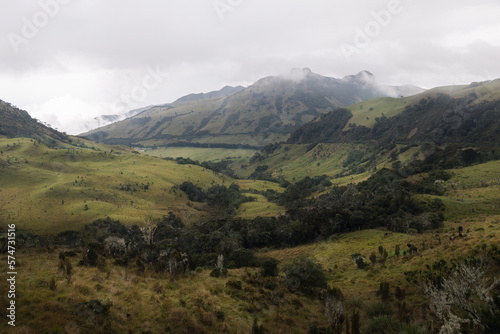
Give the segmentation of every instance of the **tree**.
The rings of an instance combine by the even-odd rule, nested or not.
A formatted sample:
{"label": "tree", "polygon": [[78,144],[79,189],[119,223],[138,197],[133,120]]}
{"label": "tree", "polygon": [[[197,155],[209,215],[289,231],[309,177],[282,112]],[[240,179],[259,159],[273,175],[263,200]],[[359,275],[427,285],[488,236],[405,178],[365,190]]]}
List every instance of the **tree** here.
{"label": "tree", "polygon": [[252,334],[260,334],[264,333],[263,325],[261,323],[260,327],[257,322],[257,319],[254,319],[252,327]]}
{"label": "tree", "polygon": [[294,287],[306,292],[312,292],[312,289],[317,287],[322,288],[327,288],[327,280],[321,264],[310,258],[301,258],[287,265],[283,270],[289,283]]}
{"label": "tree", "polygon": [[351,333],[354,334],[360,334],[360,316],[358,311],[353,311],[353,313],[351,319]]}
{"label": "tree", "polygon": [[325,314],[331,327],[335,333],[342,334],[342,327],[344,320],[343,309],[343,305],[344,297],[341,290],[338,288],[332,287],[334,288],[328,288],[325,294],[324,298]]}
{"label": "tree", "polygon": [[137,274],[139,275],[143,275],[144,277],[145,273],[145,266],[143,262],[139,259],[137,259],[136,262],[137,270]]}
{"label": "tree", "polygon": [[215,277],[220,277],[220,276],[224,277],[226,276],[228,271],[226,270],[228,269],[224,268],[224,258],[223,254],[219,254],[217,258],[217,263],[216,268],[214,268],[210,274],[210,276]]}
{"label": "tree", "polygon": [[486,277],[486,266],[475,261],[465,261],[456,267],[456,270],[449,275],[449,277],[443,279],[440,285],[434,283],[428,282],[423,286],[423,290],[430,300],[430,309],[443,323],[440,333],[449,334],[460,332],[462,325],[470,322],[490,333],[491,329],[489,324],[485,318],[485,314],[492,314],[499,313],[498,305],[494,300],[492,292],[500,283],[500,278],[497,277],[492,280]]}
{"label": "tree", "polygon": [[400,246],[399,244],[395,246],[395,255],[399,257],[400,253]]}
{"label": "tree", "polygon": [[247,267],[249,267],[253,265],[255,261],[255,255],[253,251],[250,249],[240,248],[238,249],[234,249],[229,256],[229,260],[233,262],[236,268]]}
{"label": "tree", "polygon": [[261,261],[260,265],[261,269],[261,273],[263,277],[270,276],[277,276],[279,272],[278,269],[278,265],[280,262],[279,260],[269,257],[271,258],[265,258],[265,259]]}
{"label": "tree", "polygon": [[390,298],[390,290],[389,283],[387,282],[381,282],[378,290],[377,295],[380,295],[382,300],[384,301],[388,301]]}
{"label": "tree", "polygon": [[65,264],[65,274],[67,281],[68,284],[70,284],[71,279],[73,272],[71,263],[68,259]]}
{"label": "tree", "polygon": [[395,290],[395,296],[398,301],[403,301],[401,300],[405,299],[405,290],[400,288],[398,285]]}
{"label": "tree", "polygon": [[97,265],[98,257],[98,253],[92,248],[87,251],[87,261],[90,266],[95,266]]}
{"label": "tree", "polygon": [[372,253],[369,258],[373,265],[376,263],[376,256],[375,252],[372,252]]}

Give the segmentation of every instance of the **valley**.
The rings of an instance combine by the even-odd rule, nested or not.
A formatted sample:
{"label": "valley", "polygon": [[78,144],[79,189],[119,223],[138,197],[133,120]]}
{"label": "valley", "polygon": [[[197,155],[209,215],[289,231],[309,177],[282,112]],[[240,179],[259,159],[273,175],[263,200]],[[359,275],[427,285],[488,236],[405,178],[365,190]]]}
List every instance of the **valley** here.
{"label": "valley", "polygon": [[[470,333],[494,333],[499,330],[500,206],[500,80],[457,86],[439,87],[404,97],[394,87],[390,98],[368,71],[341,79],[323,77],[305,69],[292,71],[298,78],[267,77],[248,87],[231,87],[205,94],[191,94],[173,103],[151,107],[129,118],[79,136],[69,136],[47,127],[4,101],[0,105],[3,125],[0,129],[0,207],[2,264],[8,261],[7,226],[16,226],[17,302],[18,327],[0,327],[5,333],[402,333],[437,333],[448,326]],[[0,304],[8,305],[6,287],[2,286]],[[450,301],[450,308],[441,303],[443,297]]]}

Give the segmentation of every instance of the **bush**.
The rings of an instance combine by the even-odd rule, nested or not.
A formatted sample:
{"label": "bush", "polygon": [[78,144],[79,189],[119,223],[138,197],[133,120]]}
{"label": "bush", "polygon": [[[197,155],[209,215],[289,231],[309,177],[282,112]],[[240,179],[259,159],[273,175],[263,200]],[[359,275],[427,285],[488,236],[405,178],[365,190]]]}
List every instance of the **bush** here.
{"label": "bush", "polygon": [[396,333],[395,331],[399,324],[399,322],[391,316],[383,315],[374,318],[369,321],[362,329],[361,333],[366,334],[381,334]]}
{"label": "bush", "polygon": [[230,279],[226,284],[226,287],[231,288],[237,290],[242,290],[242,282],[239,280],[234,279]]}
{"label": "bush", "polygon": [[351,255],[351,259],[357,264],[358,269],[365,269],[368,265],[368,263],[366,262],[364,257],[359,253],[356,253]]}
{"label": "bush", "polygon": [[57,290],[56,289],[56,283],[54,278],[51,278],[49,285],[49,289],[53,291]]}
{"label": "bush", "polygon": [[226,277],[228,272],[226,268],[223,268],[222,270],[218,268],[215,268],[210,272],[210,276],[213,277],[217,278],[223,276],[221,277]]}
{"label": "bush", "polygon": [[381,316],[391,316],[393,315],[393,311],[390,305],[386,303],[382,302],[377,302],[367,306],[365,309],[366,315],[371,318],[373,318]]}
{"label": "bush", "polygon": [[291,263],[284,267],[284,272],[287,278],[292,285],[292,286],[297,288],[305,292],[310,292],[314,288],[327,288],[327,280],[323,269],[321,264],[317,263],[314,259],[306,258],[302,258]]}
{"label": "bush", "polygon": [[361,333],[365,334],[397,334],[401,333],[414,334],[422,334],[427,333],[425,329],[416,325],[412,325],[401,323],[396,319],[390,316],[383,315],[372,319],[363,327]]}
{"label": "bush", "polygon": [[260,263],[261,273],[263,277],[272,276],[277,276],[279,272],[278,267],[278,263],[279,265],[280,261],[274,258],[269,257],[269,258],[262,259]]}
{"label": "bush", "polygon": [[194,184],[188,181],[184,182],[180,185],[180,190],[181,190],[187,194],[190,201],[197,202],[202,202],[206,199],[206,195],[203,192],[200,187],[195,186]]}
{"label": "bush", "polygon": [[254,252],[250,249],[241,248],[233,251],[229,256],[229,261],[234,261],[234,267],[237,268],[254,266],[255,262],[255,256]]}
{"label": "bush", "polygon": [[87,251],[87,256],[86,254],[87,261],[90,266],[97,266],[98,257],[98,253],[93,249],[92,248]]}

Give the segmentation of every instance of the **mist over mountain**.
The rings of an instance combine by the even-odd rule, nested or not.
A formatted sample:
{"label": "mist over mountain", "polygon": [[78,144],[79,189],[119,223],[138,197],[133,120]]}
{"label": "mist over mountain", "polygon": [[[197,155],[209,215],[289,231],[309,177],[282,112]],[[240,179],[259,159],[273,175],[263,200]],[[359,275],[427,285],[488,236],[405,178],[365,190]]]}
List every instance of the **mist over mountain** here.
{"label": "mist over mountain", "polygon": [[318,116],[334,109],[370,99],[384,96],[397,97],[411,95],[424,91],[420,88],[412,86],[392,87],[379,84],[371,72],[365,71],[339,79],[324,76],[314,73],[308,68],[292,70],[284,74],[262,78],[249,87],[225,87],[221,90],[204,94],[190,94],[172,103],[152,107],[128,119],[82,134],[85,137],[111,144],[165,145],[170,144],[212,144],[254,146],[263,146],[271,142],[286,139],[294,130]]}
{"label": "mist over mountain", "polygon": [[190,94],[182,97],[173,102],[172,105],[178,105],[183,103],[197,101],[212,98],[221,98],[226,97],[246,88],[242,86],[231,87],[233,86],[225,86],[220,90],[207,93]]}
{"label": "mist over mountain", "polygon": [[0,135],[11,138],[20,137],[24,137],[35,138],[41,140],[53,142],[55,140],[67,140],[67,135],[56,130],[47,125],[43,124],[30,116],[27,112],[18,108],[7,102],[0,100]]}
{"label": "mist over mountain", "polygon": [[[417,95],[399,99],[390,105],[379,99],[367,101],[365,105],[354,106],[338,109],[322,115],[314,121],[304,125],[292,133],[288,142],[297,144],[326,142],[335,143],[347,142],[372,141],[389,145],[394,143],[417,144],[428,142],[439,145],[447,143],[460,143],[464,145],[494,144],[500,142],[500,98],[500,79],[470,85],[465,86],[441,87],[432,89]],[[365,120],[364,124],[352,122],[353,116],[361,114],[381,115],[375,118],[375,122],[370,124]],[[391,109],[394,115],[385,116]],[[369,108],[369,112],[363,111]]]}

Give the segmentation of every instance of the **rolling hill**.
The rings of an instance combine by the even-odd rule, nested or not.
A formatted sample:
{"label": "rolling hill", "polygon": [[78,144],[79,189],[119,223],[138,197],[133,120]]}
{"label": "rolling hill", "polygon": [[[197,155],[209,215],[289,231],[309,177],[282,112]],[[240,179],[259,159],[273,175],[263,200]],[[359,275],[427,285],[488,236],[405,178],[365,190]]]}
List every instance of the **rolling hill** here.
{"label": "rolling hill", "polygon": [[[84,225],[102,217],[108,216],[128,224],[142,224],[149,219],[155,219],[172,212],[188,223],[210,218],[219,213],[205,203],[191,202],[179,187],[185,181],[191,182],[204,191],[215,185],[228,186],[234,183],[241,187],[242,192],[252,192],[267,188],[280,190],[276,184],[265,182],[249,183],[244,180],[237,180],[200,166],[178,164],[174,161],[151,157],[125,146],[110,146],[66,135],[39,123],[26,113],[2,101],[0,111],[2,116],[0,142],[0,221],[16,224],[20,228],[43,234],[54,234],[69,229],[78,230]],[[269,216],[278,215],[283,208],[273,203],[269,203],[263,196],[256,195],[256,201],[244,203],[236,215],[251,217],[258,215]]]}
{"label": "rolling hill", "polygon": [[[16,314],[22,327],[10,328],[3,322],[0,328],[6,333],[29,332],[165,332],[218,333],[222,332],[329,333],[336,322],[351,333],[415,333],[436,332],[446,321],[433,308],[435,300],[420,288],[425,285],[439,288],[439,282],[453,282],[462,267],[477,274],[479,288],[493,282],[485,297],[494,303],[482,303],[472,289],[463,289],[465,297],[452,310],[464,318],[462,329],[470,333],[494,333],[499,327],[500,301],[496,278],[500,264],[499,237],[500,226],[499,155],[499,80],[465,86],[440,88],[408,98],[377,98],[327,112],[291,132],[288,142],[270,144],[252,156],[236,156],[235,171],[249,180],[234,179],[188,159],[164,160],[127,146],[111,146],[75,137],[66,137],[34,121],[11,105],[2,114],[16,132],[3,128],[0,138],[0,221],[15,223],[20,274],[17,278]],[[207,201],[198,201],[195,196],[219,195],[226,202],[236,189],[255,198],[242,204],[234,216],[226,216]],[[227,160],[227,150],[192,150],[200,159]],[[1,228],[1,261],[10,261],[5,225]],[[222,99],[191,96],[194,101],[181,101],[175,109]],[[461,308],[485,309],[476,325]],[[332,302],[340,305],[339,320],[332,321]],[[3,285],[0,302],[8,306],[8,286]],[[280,180],[280,185],[257,178]],[[241,90],[225,99],[234,98],[246,90]],[[36,237],[25,230],[45,235]],[[164,150],[150,148],[149,153]]]}
{"label": "rolling hill", "polygon": [[27,112],[16,107],[7,102],[0,100],[0,136],[3,136],[11,138],[16,137],[28,137],[33,138],[53,144],[57,141],[66,141],[69,139],[67,135],[55,130],[31,117]]}
{"label": "rolling hill", "polygon": [[151,146],[155,145],[162,146],[174,143],[186,145],[201,144],[217,144],[232,147],[244,146],[261,147],[276,141],[286,140],[290,133],[302,125],[322,114],[340,107],[382,96],[397,96],[422,92],[419,88],[410,86],[396,87],[385,86],[378,83],[372,74],[366,71],[339,79],[321,76],[312,72],[308,69],[295,69],[285,75],[263,78],[247,88],[226,88],[221,91],[228,91],[230,95],[225,97],[220,94],[191,95],[180,99],[175,103],[153,107],[129,119],[100,128],[81,135],[91,139],[97,140],[110,144],[122,144]]}
{"label": "rolling hill", "polygon": [[[500,101],[496,96],[500,95],[500,79],[491,82],[463,87],[458,87],[449,93],[443,93],[443,88],[433,90],[397,101],[387,99],[370,101],[364,105],[359,105],[360,112],[353,106],[343,109],[338,109],[329,113],[321,115],[317,120],[305,125],[290,135],[289,143],[340,142],[368,141],[373,140],[387,144],[394,143],[419,143],[427,141],[436,144],[459,142],[473,145],[483,142],[496,142],[500,139],[499,124]],[[363,111],[366,107],[371,114],[365,118],[374,117],[374,123],[363,125],[351,121],[356,114],[368,115]],[[380,112],[380,117],[376,117],[376,111]],[[388,111],[389,116],[385,115],[384,110]],[[382,105],[375,104],[382,101]]]}
{"label": "rolling hill", "polygon": [[464,164],[463,158],[477,161],[495,159],[500,136],[499,130],[500,94],[500,79],[486,82],[460,86],[438,87],[416,95],[404,98],[378,98],[362,102],[324,114],[294,131],[286,143],[270,146],[248,161],[240,161],[231,166],[241,177],[250,177],[259,166],[265,166],[267,177],[283,177],[290,181],[308,176],[325,174],[336,178],[335,183],[342,183],[365,179],[377,168],[389,167],[396,159],[404,164],[416,159],[422,159],[433,154],[449,155],[447,159],[440,157],[447,168]]}

